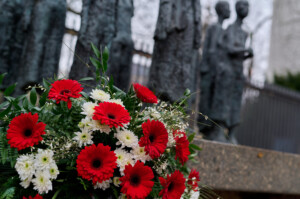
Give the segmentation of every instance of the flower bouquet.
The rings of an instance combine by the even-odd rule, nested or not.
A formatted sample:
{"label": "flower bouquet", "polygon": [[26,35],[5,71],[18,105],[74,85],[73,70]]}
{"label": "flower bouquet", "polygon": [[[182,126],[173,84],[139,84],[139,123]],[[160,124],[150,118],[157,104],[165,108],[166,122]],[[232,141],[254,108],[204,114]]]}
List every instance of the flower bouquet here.
{"label": "flower bouquet", "polygon": [[[195,134],[187,134],[188,124],[184,106],[189,96],[187,91],[184,98],[172,105],[158,100],[154,93],[140,84],[134,83],[127,94],[113,85],[113,79],[106,76],[108,53],[107,49],[102,53],[92,45],[95,56],[90,59],[95,68],[95,78],[87,77],[78,81],[66,79],[52,79],[44,80],[42,85],[32,86],[28,94],[17,97],[10,97],[15,85],[8,87],[4,92],[5,101],[0,105],[0,144],[1,154],[0,198],[35,198],[125,198],[132,199],[155,198],[171,199],[188,198],[200,198],[199,173],[186,167],[186,162],[194,157],[199,147],[191,143]],[[86,83],[91,80],[96,81],[98,85],[88,94],[84,92],[83,86],[88,87]],[[0,84],[4,77],[3,73],[0,77]]]}

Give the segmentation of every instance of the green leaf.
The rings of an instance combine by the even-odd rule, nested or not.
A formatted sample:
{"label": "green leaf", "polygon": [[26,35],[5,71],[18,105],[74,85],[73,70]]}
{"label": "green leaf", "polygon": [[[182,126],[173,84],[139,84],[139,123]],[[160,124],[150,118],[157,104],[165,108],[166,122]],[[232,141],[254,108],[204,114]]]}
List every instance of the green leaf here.
{"label": "green leaf", "polygon": [[6,101],[0,104],[0,110],[4,108],[6,106],[10,104],[8,103],[10,102]]}
{"label": "green leaf", "polygon": [[0,76],[0,86],[2,84],[4,77],[8,74],[6,73],[2,73]]}
{"label": "green leaf", "polygon": [[35,105],[37,100],[37,95],[35,87],[33,87],[30,92],[30,101],[32,105]]}
{"label": "green leaf", "polygon": [[97,48],[93,43],[91,43],[91,47],[94,53],[99,60],[100,58],[100,52]]}
{"label": "green leaf", "polygon": [[100,61],[92,57],[90,57],[90,60],[92,63],[96,68],[96,69],[100,69],[101,68],[101,64]]}
{"label": "green leaf", "polygon": [[201,151],[203,149],[198,146],[194,144],[190,144],[189,147],[196,150]]}
{"label": "green leaf", "polygon": [[41,96],[39,102],[40,107],[44,106],[46,102],[48,95],[47,91],[46,93],[45,91]]}
{"label": "green leaf", "polygon": [[28,110],[29,103],[27,98],[25,98],[24,97],[23,102],[22,104],[24,109],[27,110]]}
{"label": "green leaf", "polygon": [[52,84],[45,79],[43,79],[43,84],[47,91],[48,89],[49,91],[49,88],[51,85]]}
{"label": "green leaf", "polygon": [[189,135],[188,140],[190,143],[192,142],[194,138],[196,133],[192,133],[194,134]]}
{"label": "green leaf", "polygon": [[86,93],[82,91],[81,93],[87,100],[89,97],[90,96]]}
{"label": "green leaf", "polygon": [[105,47],[103,53],[103,61],[106,61],[107,63],[109,56],[109,51],[107,47]]}
{"label": "green leaf", "polygon": [[87,77],[80,79],[79,82],[81,81],[85,81],[94,80],[94,78],[92,77]]}
{"label": "green leaf", "polygon": [[11,85],[7,88],[6,88],[4,92],[4,96],[9,96],[14,90],[16,86],[16,84],[12,84],[14,85]]}
{"label": "green leaf", "polygon": [[8,108],[0,113],[0,118],[4,117],[6,115],[9,113],[12,107],[12,104],[11,104],[7,107]]}
{"label": "green leaf", "polygon": [[109,81],[108,85],[111,92],[115,91],[114,90],[114,80],[112,75],[109,80]]}

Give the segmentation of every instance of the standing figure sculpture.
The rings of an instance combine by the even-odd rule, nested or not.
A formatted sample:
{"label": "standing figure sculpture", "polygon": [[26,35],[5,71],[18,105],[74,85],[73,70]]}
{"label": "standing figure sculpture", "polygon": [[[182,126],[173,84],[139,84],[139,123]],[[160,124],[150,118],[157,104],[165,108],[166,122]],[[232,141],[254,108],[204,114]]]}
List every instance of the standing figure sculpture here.
{"label": "standing figure sculpture", "polygon": [[201,11],[200,0],[160,0],[160,6],[156,29],[154,37],[155,43],[151,68],[150,67],[149,87],[159,95],[160,99],[172,102],[176,101],[182,97],[186,89],[192,89],[193,87],[195,71],[196,69],[192,59],[195,52],[199,49],[201,41]]}
{"label": "standing figure sculpture", "polygon": [[57,73],[62,42],[65,28],[66,6],[66,0],[26,0],[28,7],[24,16],[24,28],[26,28],[27,32],[22,58],[21,66],[19,68],[18,82],[20,86],[24,88],[31,84],[35,84],[42,81],[42,77],[53,77],[53,75]]}
{"label": "standing figure sculpture", "polygon": [[15,83],[18,72],[17,73],[20,63],[23,47],[25,31],[22,25],[23,21],[22,17],[26,6],[24,6],[24,0],[0,0],[0,61],[0,74],[7,73],[6,77],[3,81],[0,89],[5,89],[11,84]]}
{"label": "standing figure sculpture", "polygon": [[[115,20],[117,0],[104,0],[106,1],[98,0],[83,0],[83,6],[81,16],[81,27],[78,36],[77,45],[76,43],[74,62],[73,62],[69,76],[72,79],[76,79],[78,80],[84,77],[93,76],[94,68],[87,67],[86,63],[89,63],[89,59],[93,54],[91,47],[91,42],[98,48],[102,47],[103,50],[105,46],[109,46],[111,42],[114,37],[116,31]],[[95,83],[90,81],[89,81],[89,83]]]}
{"label": "standing figure sculpture", "polygon": [[113,77],[116,86],[124,91],[128,89],[130,82],[131,70],[131,66],[134,47],[133,41],[131,37],[131,18],[133,17],[134,11],[133,0],[118,0],[117,14],[116,25],[116,35],[112,42],[110,50],[110,55],[108,69],[108,75]]}
{"label": "standing figure sculpture", "polygon": [[215,126],[210,133],[216,137],[224,133],[224,129],[227,129],[229,137],[229,142],[237,145],[237,141],[235,137],[235,132],[236,128],[240,122],[240,113],[242,97],[244,85],[243,64],[244,60],[253,56],[253,49],[245,47],[247,37],[247,33],[242,28],[243,19],[248,15],[249,5],[248,1],[244,0],[237,0],[236,5],[237,19],[233,24],[228,27],[224,35],[223,43],[224,47],[224,56],[222,55],[223,62],[221,62],[216,73],[214,93],[211,118],[224,128],[220,128]]}
{"label": "standing figure sculpture", "polygon": [[[224,20],[230,18],[230,10],[229,3],[225,1],[219,1],[215,7],[216,12],[218,16],[218,22],[214,24],[210,25],[206,31],[206,34],[203,49],[202,60],[200,66],[200,77],[201,83],[200,85],[201,95],[199,106],[199,111],[204,114],[210,117],[211,113],[212,103],[214,99],[214,89],[216,73],[219,70],[218,67],[222,61],[222,54],[224,54],[224,48],[222,47],[223,41],[224,30],[222,26]],[[226,140],[224,134],[216,135],[209,134],[211,126],[205,126],[201,123],[207,123],[203,117],[199,115],[198,119],[199,123],[199,130],[204,134],[207,139],[211,139],[225,142]]]}

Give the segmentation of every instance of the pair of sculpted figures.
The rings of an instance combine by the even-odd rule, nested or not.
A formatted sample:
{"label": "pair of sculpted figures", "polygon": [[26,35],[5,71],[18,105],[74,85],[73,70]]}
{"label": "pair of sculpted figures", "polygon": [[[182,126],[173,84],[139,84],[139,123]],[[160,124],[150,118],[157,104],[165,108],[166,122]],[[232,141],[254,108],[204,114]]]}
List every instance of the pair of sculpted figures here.
{"label": "pair of sculpted figures", "polygon": [[[240,113],[243,89],[244,87],[243,62],[244,60],[253,56],[253,52],[251,48],[245,48],[247,34],[241,27],[243,20],[248,14],[249,6],[248,2],[244,0],[241,0],[236,2],[236,9],[237,17],[236,21],[225,30],[222,27],[223,21],[231,16],[228,2],[224,1],[220,1],[217,3],[215,8],[218,15],[218,22],[208,27],[203,48],[203,55],[200,67],[201,85],[200,83],[201,94],[199,107],[199,111],[206,115],[219,125],[212,124],[208,126],[204,126],[200,123],[208,123],[201,116],[198,120],[200,133],[201,131],[207,139],[224,142],[237,143],[235,136],[236,128],[240,122]],[[224,135],[228,132],[228,136]]]}

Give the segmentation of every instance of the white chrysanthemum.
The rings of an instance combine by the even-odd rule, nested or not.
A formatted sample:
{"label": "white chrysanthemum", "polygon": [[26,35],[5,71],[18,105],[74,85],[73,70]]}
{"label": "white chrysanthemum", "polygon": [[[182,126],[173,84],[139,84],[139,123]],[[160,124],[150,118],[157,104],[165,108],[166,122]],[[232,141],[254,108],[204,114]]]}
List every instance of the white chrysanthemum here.
{"label": "white chrysanthemum", "polygon": [[93,89],[95,90],[92,90],[91,94],[91,98],[94,98],[92,99],[100,101],[102,102],[110,100],[110,95],[102,90],[98,89]]}
{"label": "white chrysanthemum", "polygon": [[33,179],[32,182],[34,186],[34,189],[38,191],[39,194],[48,193],[49,190],[52,190],[52,182],[50,180],[50,176],[48,172],[42,172],[40,171],[35,174],[36,178]]}
{"label": "white chrysanthemum", "polygon": [[102,132],[108,134],[109,134],[109,133],[111,130],[111,128],[107,125],[99,123],[101,122],[97,120],[93,120],[92,123],[92,129],[93,131],[100,130],[100,132]]}
{"label": "white chrysanthemum", "polygon": [[90,118],[88,117],[86,117],[80,121],[78,125],[78,127],[82,129],[85,128],[90,130],[90,128],[91,130],[93,125],[92,121],[94,121]]}
{"label": "white chrysanthemum", "polygon": [[124,107],[125,107],[121,99],[111,99],[107,102],[115,103],[120,105]]}
{"label": "white chrysanthemum", "polygon": [[200,191],[193,191],[192,189],[190,199],[198,199],[200,196]]}
{"label": "white chrysanthemum", "polygon": [[52,163],[50,166],[49,173],[50,175],[50,179],[56,179],[59,173],[58,167],[57,167],[56,163]]}
{"label": "white chrysanthemum", "polygon": [[25,189],[29,187],[32,179],[31,177],[29,178],[24,179],[26,180],[21,181],[20,185],[24,188],[25,188]]}
{"label": "white chrysanthemum", "polygon": [[119,140],[116,144],[121,146],[123,149],[126,145],[126,147],[130,147],[133,148],[138,146],[138,138],[132,131],[126,130],[118,130],[118,131],[115,135],[115,137]]}
{"label": "white chrysanthemum", "polygon": [[94,109],[96,105],[97,107],[97,103],[89,102],[87,102],[83,104],[82,107],[82,111],[84,112],[80,112],[83,114],[89,117],[92,117],[95,111]]}
{"label": "white chrysanthemum", "polygon": [[133,156],[136,161],[139,160],[143,162],[144,164],[147,161],[151,160],[151,157],[148,155],[146,155],[146,151],[145,151],[144,147],[136,146],[138,147],[133,148],[132,152]]}
{"label": "white chrysanthemum", "polygon": [[92,137],[93,139],[92,133],[90,132],[85,128],[81,131],[83,132],[75,132],[76,136],[72,139],[75,140],[76,140],[79,146],[80,147],[89,145],[93,144]]}
{"label": "white chrysanthemum", "polygon": [[35,171],[34,166],[34,156],[32,155],[21,155],[21,156],[17,158],[17,162],[16,163],[15,168],[18,173],[21,180],[23,181],[29,178],[33,178],[32,177]]}
{"label": "white chrysanthemum", "polygon": [[134,165],[134,162],[132,158],[131,157],[132,155],[123,150],[119,148],[114,151],[116,155],[117,159],[117,164],[120,169],[121,176],[122,175],[124,175],[124,172],[125,166],[129,164]]}
{"label": "white chrysanthemum", "polygon": [[113,181],[110,179],[105,181],[104,181],[101,183],[97,182],[94,186],[94,189],[100,189],[105,190],[109,188],[110,187],[110,183]]}
{"label": "white chrysanthemum", "polygon": [[123,194],[123,193],[117,198],[120,199],[127,199],[126,194]]}
{"label": "white chrysanthemum", "polygon": [[38,154],[36,155],[34,165],[36,170],[47,170],[49,169],[51,164],[54,162],[53,157],[53,151],[49,150],[46,150],[38,149]]}
{"label": "white chrysanthemum", "polygon": [[121,185],[120,178],[121,177],[114,177],[113,180],[113,184],[117,187],[119,187],[120,183]]}

